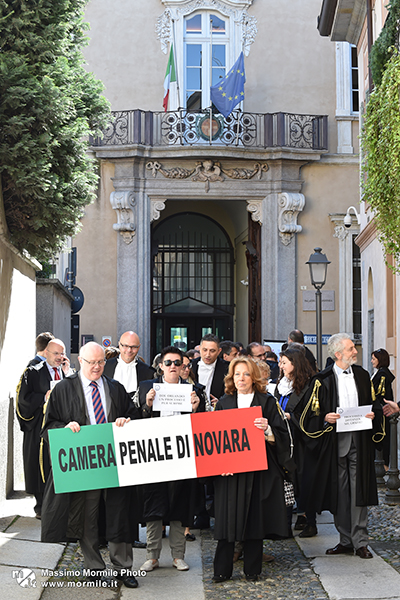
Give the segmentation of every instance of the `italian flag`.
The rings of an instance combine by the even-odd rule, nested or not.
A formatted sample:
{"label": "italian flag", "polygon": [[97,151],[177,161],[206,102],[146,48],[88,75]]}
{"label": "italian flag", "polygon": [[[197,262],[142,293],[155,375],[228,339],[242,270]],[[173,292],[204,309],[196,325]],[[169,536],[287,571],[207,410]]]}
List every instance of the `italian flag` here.
{"label": "italian flag", "polygon": [[170,53],[164,81],[164,92],[163,107],[166,112],[168,108],[168,102],[169,98],[170,90],[174,89],[176,94],[176,74],[174,56],[173,48],[173,44],[171,45]]}

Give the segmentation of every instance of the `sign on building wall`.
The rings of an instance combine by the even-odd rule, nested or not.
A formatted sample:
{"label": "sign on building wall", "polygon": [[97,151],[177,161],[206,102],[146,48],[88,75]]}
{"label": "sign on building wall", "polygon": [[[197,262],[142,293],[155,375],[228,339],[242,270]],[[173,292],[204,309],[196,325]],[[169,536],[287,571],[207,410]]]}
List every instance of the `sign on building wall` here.
{"label": "sign on building wall", "polygon": [[254,426],[254,419],[262,416],[261,406],[250,408],[157,418],[142,419],[129,422],[122,427],[117,427],[114,423],[99,425],[83,426],[77,434],[66,428],[48,430],[55,491],[60,493],[125,486],[157,482],[267,469],[267,462],[264,432]]}
{"label": "sign on building wall", "polygon": [[[321,297],[322,311],[335,311],[335,290],[323,290],[321,293]],[[302,291],[303,303],[303,311],[316,311],[316,306],[315,291],[311,290]]]}

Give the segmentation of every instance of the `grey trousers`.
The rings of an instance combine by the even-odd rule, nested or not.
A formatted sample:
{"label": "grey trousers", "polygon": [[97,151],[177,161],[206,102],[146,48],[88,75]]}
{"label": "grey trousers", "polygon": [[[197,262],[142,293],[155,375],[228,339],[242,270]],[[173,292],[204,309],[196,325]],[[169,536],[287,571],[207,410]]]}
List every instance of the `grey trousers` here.
{"label": "grey trousers", "polygon": [[[162,520],[146,521],[147,537],[147,552],[146,559],[159,559],[161,553],[162,543]],[[169,542],[172,558],[183,559],[184,557],[186,546],[186,539],[184,533],[185,529],[180,521],[170,521]]]}
{"label": "grey trousers", "polygon": [[[80,539],[80,544],[84,558],[84,564],[86,569],[95,570],[104,570],[106,566],[100,553],[98,546],[99,541],[98,528],[98,522],[99,504],[102,490],[92,490],[85,492],[85,504],[84,533],[82,539]],[[119,571],[122,569],[132,569],[133,555],[131,543],[117,543],[109,542],[109,549],[111,561],[115,570]]]}
{"label": "grey trousers", "polygon": [[363,546],[367,546],[369,539],[367,529],[368,511],[367,507],[356,506],[356,470],[357,454],[354,442],[352,442],[348,453],[342,457],[338,456],[338,508],[337,513],[334,518],[335,525],[340,535],[340,543],[345,546],[352,546],[357,549]]}

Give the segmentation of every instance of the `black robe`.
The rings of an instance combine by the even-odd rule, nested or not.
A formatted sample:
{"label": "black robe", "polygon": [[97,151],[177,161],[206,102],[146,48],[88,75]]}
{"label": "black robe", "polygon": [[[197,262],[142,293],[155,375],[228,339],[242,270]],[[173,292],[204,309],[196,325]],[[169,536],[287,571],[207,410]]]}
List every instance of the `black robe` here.
{"label": "black robe", "polygon": [[[165,524],[171,521],[180,521],[184,527],[192,527],[193,525],[195,508],[198,490],[197,480],[179,480],[175,481],[163,482],[142,485],[143,511],[143,522],[162,519]],[[146,395],[149,390],[153,388],[154,383],[163,383],[162,377],[139,383],[138,396],[142,417],[147,418],[156,418],[160,417],[160,412],[154,411],[146,405]],[[181,380],[181,384],[189,383]],[[168,427],[168,421],[166,421],[166,427]],[[162,417],[167,420],[169,417]]]}
{"label": "black robe", "polygon": [[45,402],[45,395],[50,388],[51,376],[45,361],[27,367],[24,372],[18,385],[16,397],[16,412],[20,427],[24,434],[23,441],[23,455],[25,486],[26,492],[37,496],[43,494],[45,484],[43,480],[47,479],[50,467],[47,445],[40,450],[40,432],[43,422],[43,410]]}
{"label": "black robe", "polygon": [[[267,418],[275,436],[276,444],[272,445],[266,442],[268,470],[235,474],[231,476],[221,476],[214,478],[215,500],[215,520],[214,535],[215,539],[224,539],[230,542],[257,539],[287,537],[287,518],[283,487],[284,473],[283,469],[279,462],[283,463],[281,457],[289,453],[290,442],[287,426],[278,409],[275,399],[270,395],[255,392],[251,406],[262,406],[263,417]],[[237,394],[222,396],[216,406],[216,410],[237,409]]]}
{"label": "black robe", "polygon": [[[395,377],[387,367],[380,367],[372,378],[372,383],[374,388],[376,400],[383,406],[385,405],[384,400],[394,401],[392,386]],[[384,417],[386,435],[378,449],[383,451],[383,457],[385,465],[389,467],[390,449],[390,417]]]}
{"label": "black robe", "polygon": [[[42,530],[41,541],[51,543],[81,539],[83,535],[84,519],[85,492],[79,492],[55,494],[52,473],[52,469],[46,485],[42,509]],[[40,435],[48,442],[48,429],[65,427],[70,421],[77,421],[81,426],[88,425],[87,411],[83,388],[79,376],[75,373],[58,384],[51,393],[47,405],[45,416],[45,422]],[[106,539],[113,542],[132,542],[132,524],[129,513],[130,493],[130,487],[120,487],[105,490],[106,520]],[[118,382],[103,376],[104,385],[108,385],[111,401],[111,405],[108,415],[108,422],[113,422],[119,417],[140,418],[140,413],[123,386]]]}
{"label": "black robe", "polygon": [[[305,398],[305,407],[300,419],[300,426],[305,436],[305,440],[310,450],[310,455],[313,459],[313,477],[309,492],[309,508],[318,512],[328,510],[336,515],[338,498],[338,447],[336,425],[325,424],[325,417],[327,413],[336,412],[339,405],[336,378],[333,369],[334,365],[331,365],[314,377]],[[372,429],[360,431],[353,434],[355,439],[357,452],[356,481],[356,506],[374,505],[378,504],[374,459],[375,447],[383,438],[383,414],[381,408],[374,399],[368,372],[359,366],[353,364],[352,369],[357,390],[359,406],[371,404],[375,416]]]}

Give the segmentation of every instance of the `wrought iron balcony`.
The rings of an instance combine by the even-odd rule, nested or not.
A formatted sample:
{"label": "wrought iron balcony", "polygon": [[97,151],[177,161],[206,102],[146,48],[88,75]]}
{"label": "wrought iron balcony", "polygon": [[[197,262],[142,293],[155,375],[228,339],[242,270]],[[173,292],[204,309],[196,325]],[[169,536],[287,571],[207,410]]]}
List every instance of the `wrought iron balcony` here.
{"label": "wrought iron balcony", "polygon": [[137,110],[112,112],[113,119],[105,130],[102,137],[90,138],[91,145],[95,147],[136,145],[155,146],[194,146],[210,144],[214,146],[231,146],[261,148],[277,148],[304,149],[322,151],[328,149],[327,131],[328,127],[328,117],[324,116],[293,114],[280,112],[263,114],[235,111],[225,118],[220,114],[212,114],[212,137],[210,141],[210,114],[208,110],[194,112],[183,110],[168,112],[156,112]]}

